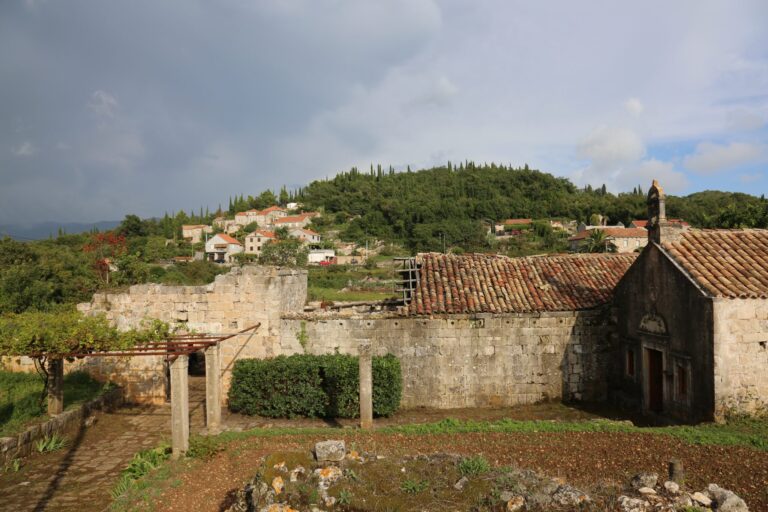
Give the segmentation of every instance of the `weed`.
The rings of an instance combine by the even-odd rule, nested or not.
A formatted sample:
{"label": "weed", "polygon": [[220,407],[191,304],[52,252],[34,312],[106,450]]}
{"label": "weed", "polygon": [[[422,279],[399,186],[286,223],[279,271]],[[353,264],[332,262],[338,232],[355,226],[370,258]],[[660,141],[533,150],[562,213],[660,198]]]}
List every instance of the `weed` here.
{"label": "weed", "polygon": [[67,443],[66,439],[57,434],[54,434],[50,436],[46,436],[35,443],[35,449],[40,453],[44,453],[56,451],[63,448]]}
{"label": "weed", "polygon": [[135,486],[136,482],[160,466],[169,456],[170,450],[167,445],[161,445],[160,447],[136,453],[126,469],[121,474],[120,478],[114,487],[111,492],[112,498],[116,499],[122,496],[131,488]]}
{"label": "weed", "polygon": [[348,479],[352,481],[357,481],[359,480],[359,476],[357,474],[352,468],[344,470],[344,476]]}
{"label": "weed", "polygon": [[185,455],[188,457],[195,458],[208,461],[219,452],[223,451],[223,447],[214,436],[204,436],[196,435],[189,438],[189,448]]}
{"label": "weed", "polygon": [[490,469],[490,465],[484,457],[480,456],[472,456],[474,457],[464,458],[459,462],[458,467],[460,474],[467,477],[480,475],[489,471]]}
{"label": "weed", "polygon": [[349,490],[343,489],[339,492],[339,495],[337,500],[338,504],[343,505],[347,505],[351,502],[352,494]]}
{"label": "weed", "polygon": [[21,459],[17,458],[15,458],[8,462],[3,469],[6,472],[18,472],[21,468]]}
{"label": "weed", "polygon": [[416,494],[421,492],[427,489],[430,483],[426,480],[420,480],[405,479],[401,484],[400,489],[404,492],[408,494]]}

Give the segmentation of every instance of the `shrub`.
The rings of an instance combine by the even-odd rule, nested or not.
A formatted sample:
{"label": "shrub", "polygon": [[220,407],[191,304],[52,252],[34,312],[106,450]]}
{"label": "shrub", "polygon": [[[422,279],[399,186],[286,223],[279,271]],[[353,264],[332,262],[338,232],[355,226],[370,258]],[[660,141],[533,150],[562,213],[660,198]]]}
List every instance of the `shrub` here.
{"label": "shrub", "polygon": [[230,410],[251,415],[258,415],[272,417],[320,416],[325,413],[328,399],[322,387],[319,359],[315,356],[307,355],[294,355],[289,357],[283,356],[265,360],[251,359],[237,360],[233,369],[232,384],[228,395]]}
{"label": "shrub", "polygon": [[[282,356],[266,360],[240,360],[235,363],[229,397],[230,408],[236,412],[274,417],[315,416],[353,418],[359,416],[359,361],[355,356],[335,354],[331,355],[304,355]],[[389,355],[382,357],[374,357],[372,363],[373,385],[373,411],[376,416],[389,416],[399,408],[402,392],[402,378],[400,364],[395,356]]]}
{"label": "shrub", "polygon": [[480,456],[472,456],[474,457],[465,458],[460,461],[458,465],[459,472],[463,476],[476,476],[488,472],[490,469],[490,465],[484,457]]}

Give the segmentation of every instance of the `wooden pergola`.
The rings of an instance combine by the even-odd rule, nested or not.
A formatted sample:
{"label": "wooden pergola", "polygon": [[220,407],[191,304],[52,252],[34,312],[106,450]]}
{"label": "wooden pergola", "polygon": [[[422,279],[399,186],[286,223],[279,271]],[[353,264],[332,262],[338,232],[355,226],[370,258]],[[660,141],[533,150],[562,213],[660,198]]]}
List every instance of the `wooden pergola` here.
{"label": "wooden pergola", "polygon": [[220,342],[242,335],[251,336],[262,324],[258,323],[237,332],[228,334],[193,334],[173,335],[164,340],[152,341],[123,350],[105,351],[77,352],[63,355],[49,361],[50,378],[48,396],[48,413],[53,416],[63,412],[63,362],[64,358],[164,356],[170,367],[171,407],[172,415],[172,457],[177,458],[187,451],[189,446],[189,400],[188,373],[189,355],[199,351],[205,352],[206,399],[206,426],[210,433],[219,430],[221,422],[221,387]]}

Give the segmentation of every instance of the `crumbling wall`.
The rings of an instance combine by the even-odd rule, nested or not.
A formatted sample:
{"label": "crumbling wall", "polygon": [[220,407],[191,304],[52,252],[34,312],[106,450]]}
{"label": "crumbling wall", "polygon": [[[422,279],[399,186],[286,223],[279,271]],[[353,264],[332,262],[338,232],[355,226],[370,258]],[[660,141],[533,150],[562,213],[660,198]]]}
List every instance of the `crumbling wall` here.
{"label": "crumbling wall", "polygon": [[[233,333],[256,324],[261,324],[257,331],[230,338],[221,343],[222,385],[224,391],[228,390],[233,360],[240,357],[268,357],[280,354],[280,314],[302,311],[307,291],[306,271],[273,267],[246,266],[233,268],[229,273],[217,276],[213,283],[203,286],[173,286],[150,284],[132,286],[127,293],[96,293],[91,302],[78,305],[78,309],[86,314],[104,314],[121,329],[139,327],[145,319],[155,318],[169,323],[174,327],[202,333]],[[128,358],[109,358],[89,357],[76,364],[101,377],[117,382],[126,387],[126,399],[141,402],[160,402],[165,400],[166,392],[165,370],[162,356],[143,356]]]}
{"label": "crumbling wall", "polygon": [[403,406],[444,408],[506,406],[552,400],[601,400],[606,396],[605,373],[611,328],[604,310],[531,314],[448,316],[441,318],[389,317],[381,315],[283,315],[280,348],[283,353],[343,353],[356,354],[359,343],[370,342],[375,355],[394,354],[400,359],[403,372]]}
{"label": "crumbling wall", "polygon": [[728,414],[745,414],[768,413],[768,300],[754,299],[714,299],[714,329],[715,333],[714,362],[715,397],[715,417],[719,420],[725,419]]}

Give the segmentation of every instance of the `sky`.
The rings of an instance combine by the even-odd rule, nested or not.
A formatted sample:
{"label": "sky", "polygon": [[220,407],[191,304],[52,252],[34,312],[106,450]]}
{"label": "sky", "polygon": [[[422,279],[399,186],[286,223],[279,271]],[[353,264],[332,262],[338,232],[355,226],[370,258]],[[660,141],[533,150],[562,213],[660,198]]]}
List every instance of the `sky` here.
{"label": "sky", "polygon": [[146,217],[173,211],[225,206],[231,195],[256,195],[265,189],[295,188],[356,166],[366,170],[371,163],[416,169],[466,160],[531,166],[581,184],[605,185],[614,193],[659,180],[668,193],[685,194],[708,189],[768,193],[768,3],[764,0],[619,1],[409,0],[130,0],[2,0],[0,12],[0,224],[38,221],[83,222],[120,219],[130,213]]}

